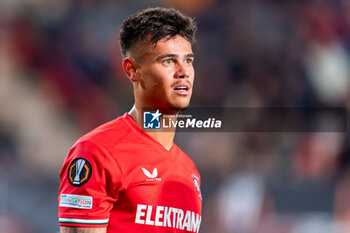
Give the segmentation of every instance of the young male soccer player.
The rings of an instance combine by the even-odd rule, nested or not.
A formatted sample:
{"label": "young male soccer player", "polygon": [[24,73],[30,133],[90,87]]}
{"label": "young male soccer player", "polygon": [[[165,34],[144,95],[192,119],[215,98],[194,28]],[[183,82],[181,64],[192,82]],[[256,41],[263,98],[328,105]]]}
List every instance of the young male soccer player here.
{"label": "young male soccer player", "polygon": [[[165,132],[161,130],[146,132],[142,130],[143,108],[159,109],[167,109],[167,113],[177,113],[189,105],[194,78],[192,45],[196,28],[192,19],[173,9],[159,8],[148,8],[128,17],[123,23],[120,30],[120,45],[124,58],[122,66],[127,76],[133,83],[135,102],[133,108],[122,116],[97,128],[78,140],[68,154],[60,173],[61,183],[59,190],[59,220],[61,233],[82,233],[185,232],[198,232],[201,219],[201,203],[202,199],[199,186],[200,182],[199,174],[192,160],[173,143],[175,131]],[[153,117],[159,117],[156,112]]]}

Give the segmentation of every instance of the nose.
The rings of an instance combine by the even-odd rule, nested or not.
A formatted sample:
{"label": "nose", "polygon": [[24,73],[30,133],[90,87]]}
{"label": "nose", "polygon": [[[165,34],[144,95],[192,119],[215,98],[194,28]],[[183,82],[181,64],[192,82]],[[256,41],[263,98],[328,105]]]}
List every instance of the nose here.
{"label": "nose", "polygon": [[188,78],[190,75],[190,71],[192,67],[191,65],[186,64],[183,62],[179,62],[177,65],[177,69],[175,74],[175,78]]}

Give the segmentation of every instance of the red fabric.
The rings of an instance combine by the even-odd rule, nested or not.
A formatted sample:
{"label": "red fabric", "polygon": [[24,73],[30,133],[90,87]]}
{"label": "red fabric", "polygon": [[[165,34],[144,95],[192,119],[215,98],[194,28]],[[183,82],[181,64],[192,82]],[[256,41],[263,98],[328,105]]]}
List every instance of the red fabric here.
{"label": "red fabric", "polygon": [[[107,233],[134,232],[197,232],[199,228],[202,200],[199,188],[199,174],[192,160],[174,144],[169,152],[162,145],[140,129],[128,114],[124,114],[123,116],[101,126],[79,139],[70,151],[65,161],[60,174],[61,182],[59,190],[59,201],[61,194],[68,194],[89,196],[93,198],[91,209],[84,209],[59,206],[59,218],[96,220],[109,218],[108,224],[95,225],[76,223],[60,223],[61,226],[94,227],[108,226]],[[84,158],[91,164],[92,172],[91,178],[84,184],[80,186],[74,186],[69,183],[68,173],[70,165],[75,158]]]}

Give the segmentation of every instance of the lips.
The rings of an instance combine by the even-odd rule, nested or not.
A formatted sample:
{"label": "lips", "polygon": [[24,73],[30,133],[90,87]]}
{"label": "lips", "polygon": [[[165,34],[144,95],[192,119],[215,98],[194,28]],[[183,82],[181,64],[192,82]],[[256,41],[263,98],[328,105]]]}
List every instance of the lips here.
{"label": "lips", "polygon": [[175,84],[175,85],[173,89],[175,92],[176,93],[180,95],[187,95],[189,94],[190,86],[188,83],[179,83]]}

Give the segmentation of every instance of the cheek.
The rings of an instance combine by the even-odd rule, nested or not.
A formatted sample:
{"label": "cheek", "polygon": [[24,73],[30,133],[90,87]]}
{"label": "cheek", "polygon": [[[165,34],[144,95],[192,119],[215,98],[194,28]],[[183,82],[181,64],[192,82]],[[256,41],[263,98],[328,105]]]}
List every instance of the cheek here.
{"label": "cheek", "polygon": [[158,73],[153,73],[146,77],[144,77],[144,87],[145,91],[151,95],[161,96],[168,95],[165,93],[167,93],[171,86],[171,82],[170,81],[166,76],[162,76],[162,74]]}
{"label": "cheek", "polygon": [[158,84],[159,81],[158,80],[157,73],[152,70],[143,70],[141,73],[141,79],[144,84],[145,88],[148,89]]}
{"label": "cheek", "polygon": [[154,70],[156,71],[152,73],[150,79],[156,85],[160,88],[164,89],[165,88],[169,88],[169,86],[171,86],[172,77],[171,79],[170,71],[169,71],[163,69],[159,70]]}
{"label": "cheek", "polygon": [[156,84],[156,88],[158,88],[157,92],[158,91],[163,91],[170,87],[171,85],[169,78],[167,76],[160,73],[158,73],[158,75],[157,73],[155,77],[154,75],[153,82],[155,86]]}
{"label": "cheek", "polygon": [[142,78],[145,83],[150,83],[154,84],[155,83],[159,85],[160,84],[166,81],[166,78],[169,73],[169,71],[162,69],[161,69],[157,66],[153,66],[146,69],[142,70],[141,74]]}

